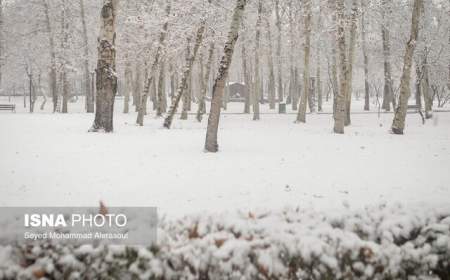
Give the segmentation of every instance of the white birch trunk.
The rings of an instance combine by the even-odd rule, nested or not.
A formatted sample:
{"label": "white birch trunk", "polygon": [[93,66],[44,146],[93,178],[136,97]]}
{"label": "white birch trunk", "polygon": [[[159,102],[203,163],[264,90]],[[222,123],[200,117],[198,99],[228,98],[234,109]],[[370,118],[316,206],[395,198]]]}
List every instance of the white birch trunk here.
{"label": "white birch trunk", "polygon": [[[321,69],[321,47],[322,49],[320,34],[319,35],[319,40],[317,40],[316,61],[317,64],[316,73],[317,82],[316,80],[317,87],[316,85],[317,92],[318,104],[318,111],[320,112],[324,111],[322,109],[323,100],[322,91]],[[322,16],[322,9],[319,2],[319,11],[318,26],[318,30],[322,30],[322,24],[321,20]]]}
{"label": "white birch trunk", "polygon": [[241,56],[242,60],[242,70],[244,78],[244,81],[246,89],[244,105],[244,113],[249,115],[250,111],[250,103],[252,90],[251,89],[251,85],[250,76],[248,72],[247,56],[246,47],[245,49],[245,44],[243,41],[242,46]]}
{"label": "white birch trunk", "polygon": [[139,110],[140,105],[141,101],[141,95],[143,90],[142,85],[142,66],[140,61],[137,61],[135,67],[135,75],[133,91],[133,104],[135,107],[135,112],[138,112]]}
{"label": "white birch trunk", "polygon": [[203,115],[206,111],[206,105],[205,100],[209,86],[209,84],[211,69],[213,58],[215,46],[214,42],[210,43],[210,44],[208,56],[208,60],[206,64],[206,68],[204,72],[204,76],[203,79],[201,92],[197,114],[197,119],[200,123],[201,122]]}
{"label": "white birch trunk", "polygon": [[274,108],[275,110],[275,90],[276,92],[275,85],[274,63],[273,56],[273,47],[272,42],[271,29],[269,20],[269,16],[268,15],[265,19],[266,23],[266,27],[268,46],[267,58],[268,64],[269,77],[268,82],[268,90],[269,108],[273,110]]}
{"label": "white birch trunk", "polygon": [[233,55],[235,45],[239,35],[239,30],[247,0],[236,0],[236,5],[234,9],[233,15],[227,41],[224,48],[224,52],[220,63],[217,76],[213,88],[210,113],[208,123],[205,144],[205,150],[208,152],[217,152],[219,148],[217,139],[220,116],[222,97],[224,90],[225,82],[228,76],[229,67],[230,67]]}
{"label": "white birch trunk", "polygon": [[[188,85],[188,80],[191,76],[192,68],[197,54],[201,44],[203,40],[203,36],[205,29],[205,23],[206,22],[202,21],[197,31],[196,36],[194,48],[192,54],[186,57],[186,60],[182,76],[176,95],[172,98],[172,102],[168,114],[165,119],[163,126],[168,129],[170,129],[173,119],[178,107],[180,101]],[[188,108],[182,108],[185,110]]]}
{"label": "white birch trunk", "polygon": [[390,112],[393,95],[393,91],[392,70],[390,58],[391,54],[390,47],[390,35],[389,28],[387,24],[386,14],[386,10],[388,10],[388,14],[390,14],[390,7],[388,7],[389,3],[387,3],[387,0],[382,0],[382,16],[383,20],[382,29],[382,43],[383,47],[384,67],[384,87],[382,109]]}
{"label": "white birch trunk", "polygon": [[352,11],[350,25],[350,38],[349,45],[348,60],[348,64],[347,87],[345,91],[346,97],[346,104],[345,109],[346,113],[345,120],[345,125],[347,126],[351,124],[351,104],[353,92],[352,84],[353,82],[353,67],[355,55],[356,41],[357,21],[358,7],[357,0],[353,0],[352,7]]}
{"label": "white birch trunk", "polygon": [[62,63],[61,72],[62,94],[62,106],[61,113],[68,113],[69,86],[68,84],[67,69],[67,61],[68,35],[69,37],[68,30],[68,26],[69,24],[66,18],[66,9],[67,9],[65,0],[63,0],[63,6],[61,16],[61,23],[62,39],[61,43],[62,55],[61,59]]}
{"label": "white birch trunk", "polygon": [[337,93],[335,105],[334,124],[334,132],[338,134],[344,134],[345,118],[345,103],[346,99],[345,90],[347,87],[347,79],[348,71],[347,66],[348,66],[346,46],[345,29],[345,7],[344,0],[336,0],[336,12],[337,36],[336,34],[339,56],[339,63],[340,73],[339,78],[340,84],[339,89]]}
{"label": "white birch trunk", "polygon": [[258,11],[256,27],[255,50],[255,60],[254,71],[255,75],[254,86],[255,90],[254,91],[254,95],[252,99],[253,103],[253,120],[260,120],[260,98],[262,89],[261,87],[260,64],[260,37],[261,33],[262,11],[262,4],[261,0],[258,0]]}
{"label": "white birch trunk", "polygon": [[94,123],[90,130],[92,132],[102,131],[107,132],[113,132],[113,116],[115,95],[117,87],[116,64],[116,50],[115,46],[116,32],[116,21],[118,6],[118,0],[103,0],[103,6],[101,12],[101,19],[100,34],[98,40],[98,59],[96,73],[96,85],[97,91],[96,106],[96,110]]}
{"label": "white birch trunk", "polygon": [[370,108],[370,96],[369,73],[369,63],[367,47],[366,16],[365,18],[367,6],[366,0],[361,0],[361,8],[362,12],[361,19],[361,37],[362,47],[364,66],[365,93],[364,100],[365,98],[364,106],[364,110],[369,112]]}
{"label": "white birch trunk", "polygon": [[[194,60],[191,65],[189,69],[189,73],[187,75],[187,80],[186,87],[183,91],[182,96],[182,110],[180,118],[182,120],[187,120],[188,118],[188,113],[190,105],[190,99],[192,84],[192,78],[191,74],[192,72],[192,68],[194,65],[195,57]],[[191,39],[189,36],[187,40],[186,52],[186,56],[185,60],[187,65],[189,64],[191,57],[190,51]],[[172,104],[174,104],[173,101]]]}
{"label": "white birch trunk", "polygon": [[167,17],[166,21],[163,26],[159,38],[159,44],[157,49],[155,55],[153,62],[151,66],[150,72],[146,78],[144,90],[142,97],[141,96],[140,101],[136,123],[140,126],[143,126],[144,118],[146,111],[146,103],[148,96],[150,92],[150,88],[154,82],[154,74],[156,71],[160,61],[165,40],[167,36],[168,24],[168,18],[170,14],[170,8],[171,10],[170,4],[167,4],[166,9],[166,13]]}
{"label": "white birch trunk", "polygon": [[57,111],[58,98],[57,85],[56,62],[56,54],[53,30],[52,29],[50,19],[50,8],[48,0],[42,0],[43,6],[44,6],[45,20],[46,30],[48,34],[49,44],[50,57],[51,59],[49,77],[49,86],[52,98],[53,106],[53,112]]}
{"label": "white birch trunk", "polygon": [[85,100],[85,104],[87,113],[94,113],[94,97],[91,91],[90,84],[89,61],[89,50],[87,30],[86,17],[85,13],[84,0],[79,0],[80,10],[80,15],[82,24],[83,34],[83,38],[84,60],[84,78]]}
{"label": "white birch trunk", "polygon": [[291,0],[288,5],[289,11],[288,15],[289,25],[289,30],[290,40],[289,45],[290,49],[289,56],[290,73],[289,80],[289,93],[287,102],[291,101],[292,109],[294,111],[298,110],[298,99],[299,93],[297,85],[297,72],[296,74],[297,67],[295,66],[294,55],[295,50],[294,46],[295,42],[294,29],[293,4],[293,1]]}
{"label": "white birch trunk", "polygon": [[282,26],[281,22],[280,5],[280,0],[275,0],[275,7],[276,21],[277,31],[278,29],[277,38],[277,48],[276,52],[278,73],[278,91],[277,89],[278,97],[278,102],[281,103],[284,101],[283,85],[282,68],[281,46],[282,42]]}
{"label": "white birch trunk", "polygon": [[125,89],[124,104],[123,113],[128,114],[129,112],[129,110],[130,96],[133,95],[133,74],[131,68],[131,63],[127,60],[125,68]]}
{"label": "white birch trunk", "polygon": [[310,93],[310,56],[311,34],[311,21],[312,15],[311,0],[305,0],[303,5],[304,11],[304,32],[305,36],[304,49],[304,63],[303,84],[303,88],[300,100],[300,104],[299,108],[296,122],[302,123],[306,123],[306,111],[307,107],[308,97]]}
{"label": "white birch trunk", "polygon": [[406,46],[404,58],[404,63],[402,75],[401,77],[400,92],[398,107],[396,108],[395,115],[392,126],[392,132],[395,134],[403,134],[404,132],[405,122],[407,110],[408,101],[411,94],[410,83],[411,77],[411,73],[412,61],[415,48],[419,33],[419,23],[421,14],[422,0],[414,0],[414,5],[413,9],[412,18],[410,38]]}
{"label": "white birch trunk", "polygon": [[157,116],[162,116],[162,114],[166,112],[167,104],[167,98],[165,90],[165,62],[166,61],[162,61],[160,66],[160,70],[158,83],[157,102]]}

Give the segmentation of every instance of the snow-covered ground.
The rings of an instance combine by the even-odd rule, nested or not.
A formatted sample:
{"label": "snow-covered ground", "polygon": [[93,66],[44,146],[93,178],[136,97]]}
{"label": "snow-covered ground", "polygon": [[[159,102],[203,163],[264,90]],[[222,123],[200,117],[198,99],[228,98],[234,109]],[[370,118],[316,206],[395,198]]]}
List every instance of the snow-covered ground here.
{"label": "snow-covered ground", "polygon": [[[51,114],[49,103],[44,113],[37,106],[35,114],[27,114],[21,99],[15,98],[18,113],[0,112],[0,206],[96,206],[101,199],[109,206],[157,206],[160,213],[175,216],[206,211],[219,212],[230,210],[279,209],[289,205],[325,210],[333,210],[348,206],[358,208],[383,202],[399,202],[405,205],[434,207],[450,204],[450,112],[435,113],[434,119],[423,125],[418,114],[408,114],[406,134],[400,137],[388,133],[393,114],[353,114],[352,123],[344,135],[332,134],[332,118],[330,114],[311,114],[307,116],[307,124],[294,124],[295,115],[263,114],[259,122],[251,121],[251,115],[235,114],[224,114],[221,119],[219,139],[220,154],[203,153],[206,122],[197,123],[192,114],[187,122],[176,119],[172,130],[162,129],[162,119],[155,119],[153,112],[145,118],[145,127],[135,126],[135,113],[126,115],[121,112],[122,101],[118,99],[115,120],[115,132],[111,134],[87,133],[94,115],[81,113],[83,103],[70,104],[71,114]],[[241,113],[243,104],[231,104],[227,112]],[[361,112],[361,101],[354,101],[355,112]],[[8,99],[0,98],[0,104],[8,103]],[[330,104],[326,104],[326,112],[330,112]],[[269,112],[265,104],[263,112]]]}

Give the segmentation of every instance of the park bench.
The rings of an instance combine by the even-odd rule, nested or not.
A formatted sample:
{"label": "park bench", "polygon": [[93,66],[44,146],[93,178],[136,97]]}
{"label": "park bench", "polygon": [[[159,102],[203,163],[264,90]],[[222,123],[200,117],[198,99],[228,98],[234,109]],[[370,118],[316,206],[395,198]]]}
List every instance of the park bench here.
{"label": "park bench", "polygon": [[7,110],[14,112],[15,112],[15,105],[13,104],[0,104],[0,111],[9,111]]}
{"label": "park bench", "polygon": [[419,105],[408,105],[407,108],[407,110],[413,110],[417,112],[420,110],[420,109]]}
{"label": "park bench", "polygon": [[425,118],[423,114],[419,105],[408,105],[407,107],[407,111],[412,110],[416,113],[419,113],[420,117],[421,115],[422,123],[425,124]]}

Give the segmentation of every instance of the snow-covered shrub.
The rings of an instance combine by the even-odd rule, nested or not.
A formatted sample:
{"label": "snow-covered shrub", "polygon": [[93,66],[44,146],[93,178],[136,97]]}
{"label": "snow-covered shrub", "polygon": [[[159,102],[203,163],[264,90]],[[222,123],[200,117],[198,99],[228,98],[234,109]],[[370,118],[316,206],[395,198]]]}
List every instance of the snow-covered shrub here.
{"label": "snow-covered shrub", "polygon": [[277,212],[226,213],[215,215],[204,215],[188,216],[182,219],[161,222],[158,231],[158,245],[150,248],[140,248],[120,246],[97,246],[85,245],[76,247],[58,244],[44,244],[32,247],[10,246],[0,248],[0,279],[30,279],[42,277],[49,279],[321,279],[450,279],[450,210],[404,208],[400,205],[381,205],[357,211],[349,209],[333,214],[302,208],[288,208]]}

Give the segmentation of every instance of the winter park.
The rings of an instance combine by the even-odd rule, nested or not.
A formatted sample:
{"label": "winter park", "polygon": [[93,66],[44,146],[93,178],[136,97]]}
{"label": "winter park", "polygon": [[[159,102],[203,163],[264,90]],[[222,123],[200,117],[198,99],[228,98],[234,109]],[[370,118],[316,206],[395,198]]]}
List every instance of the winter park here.
{"label": "winter park", "polygon": [[239,0],[0,0],[0,279],[327,279],[450,279],[450,1],[441,0]]}

